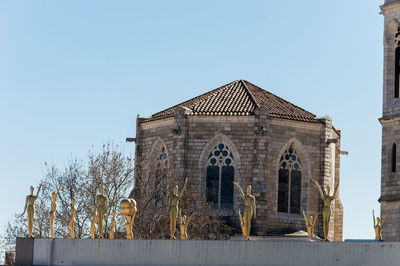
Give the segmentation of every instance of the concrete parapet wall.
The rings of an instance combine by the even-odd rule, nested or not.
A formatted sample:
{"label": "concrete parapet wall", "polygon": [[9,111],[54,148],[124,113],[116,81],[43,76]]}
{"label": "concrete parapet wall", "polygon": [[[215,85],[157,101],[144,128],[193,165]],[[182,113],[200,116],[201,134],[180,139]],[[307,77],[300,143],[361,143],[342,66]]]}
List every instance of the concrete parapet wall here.
{"label": "concrete parapet wall", "polygon": [[274,240],[246,241],[212,241],[190,240],[186,241],[156,240],[120,240],[64,239],[34,239],[33,264],[38,265],[156,265],[295,265],[299,266],[320,265],[361,265],[365,266],[390,265],[398,265],[400,260],[400,243],[392,242],[333,242],[329,243],[321,242]]}

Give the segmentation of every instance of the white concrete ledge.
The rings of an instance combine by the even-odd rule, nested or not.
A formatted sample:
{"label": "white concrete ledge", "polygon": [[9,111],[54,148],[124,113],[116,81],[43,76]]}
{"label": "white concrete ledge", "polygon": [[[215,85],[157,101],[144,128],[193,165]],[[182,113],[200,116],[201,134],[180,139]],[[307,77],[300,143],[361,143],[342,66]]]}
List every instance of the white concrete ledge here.
{"label": "white concrete ledge", "polygon": [[185,241],[157,240],[120,240],[64,239],[34,239],[33,260],[33,265],[164,265],[294,265],[298,266],[323,265],[360,265],[367,266],[390,265],[400,265],[400,243],[396,242],[334,242],[330,243],[320,242],[271,240],[247,241],[209,241],[189,240]]}

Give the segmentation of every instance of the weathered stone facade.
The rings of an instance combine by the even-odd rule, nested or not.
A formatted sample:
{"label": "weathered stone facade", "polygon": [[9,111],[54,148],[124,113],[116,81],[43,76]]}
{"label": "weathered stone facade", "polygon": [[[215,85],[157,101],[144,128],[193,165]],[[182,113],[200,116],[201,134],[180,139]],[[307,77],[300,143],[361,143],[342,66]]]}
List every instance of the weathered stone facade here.
{"label": "weathered stone facade", "polygon": [[390,214],[390,216],[387,220],[382,235],[385,241],[397,241],[400,237],[400,179],[399,172],[398,152],[398,147],[400,139],[400,99],[396,93],[396,65],[396,49],[399,45],[400,11],[400,0],[386,0],[384,5],[381,6],[381,10],[384,17],[384,71],[383,94],[383,117],[379,119],[382,125],[382,141],[381,196],[379,200],[381,203],[381,217],[385,217]]}
{"label": "weathered stone facade", "polygon": [[[179,177],[188,177],[190,185],[198,188],[198,199],[206,202],[206,191],[207,165],[210,153],[216,145],[222,143],[228,147],[232,154],[234,169],[234,180],[243,186],[250,184],[253,188],[253,193],[256,198],[257,216],[253,222],[252,233],[258,235],[266,235],[270,232],[287,229],[300,230],[305,230],[303,217],[301,213],[286,213],[278,212],[278,179],[280,163],[280,159],[286,150],[293,148],[301,162],[301,182],[300,209],[311,215],[322,212],[322,201],[317,190],[309,178],[314,178],[325,187],[329,185],[333,189],[340,180],[339,172],[340,164],[340,132],[333,127],[331,119],[327,117],[317,118],[313,121],[298,121],[294,119],[286,119],[274,117],[266,107],[259,106],[246,115],[195,115],[195,110],[186,107],[184,103],[174,108],[173,116],[154,119],[147,117],[138,117],[137,121],[136,144],[136,161],[146,160],[150,162],[154,160],[163,146],[167,151],[169,160],[173,160]],[[342,241],[343,209],[339,196],[333,203],[329,240]],[[241,201],[235,189],[233,200],[233,210],[223,210],[229,216],[237,216],[236,211]],[[318,223],[315,233],[322,237],[322,215],[318,218]],[[150,174],[153,167],[149,164],[142,174]]]}

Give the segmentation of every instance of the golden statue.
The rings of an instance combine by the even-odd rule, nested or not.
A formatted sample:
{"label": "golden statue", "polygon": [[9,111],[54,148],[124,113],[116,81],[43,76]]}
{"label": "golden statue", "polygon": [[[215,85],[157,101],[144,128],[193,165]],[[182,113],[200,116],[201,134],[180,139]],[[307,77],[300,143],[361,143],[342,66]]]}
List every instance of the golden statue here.
{"label": "golden statue", "polygon": [[306,216],[306,215],[303,209],[303,215],[305,223],[307,230],[308,236],[309,238],[313,238],[314,236],[314,231],[316,224],[316,223],[319,213],[316,214],[315,218],[312,217],[314,216],[309,216],[308,220]]}
{"label": "golden statue", "polygon": [[246,237],[246,240],[251,240],[250,235],[251,225],[251,221],[252,217],[256,218],[256,209],[255,198],[251,193],[251,185],[247,185],[247,194],[245,195],[241,187],[235,182],[232,183],[238,188],[242,200],[244,200],[245,204],[244,212],[244,216],[243,218],[240,214],[240,209],[239,212],[239,217],[242,230],[242,234]]}
{"label": "golden statue", "polygon": [[312,181],[316,186],[320,194],[321,199],[324,201],[323,212],[323,222],[324,240],[328,242],[329,225],[331,213],[331,202],[336,199],[335,198],[338,190],[339,184],[339,182],[335,187],[334,192],[332,196],[330,196],[330,186],[327,186],[325,193],[322,190],[319,184],[313,179],[311,179]]}
{"label": "golden statue", "polygon": [[126,198],[128,199],[122,199],[120,203],[121,214],[123,218],[125,226],[127,233],[127,239],[133,239],[133,235],[132,230],[135,217],[137,211],[136,202],[135,200],[131,198]]}
{"label": "golden statue", "polygon": [[56,192],[53,192],[51,198],[52,196],[52,201],[50,215],[49,219],[50,231],[51,238],[54,238],[54,230],[53,226],[56,210],[57,205],[56,201],[59,191],[61,187],[61,185],[59,185],[59,187]]}
{"label": "golden statue", "polygon": [[97,213],[95,209],[92,214],[92,220],[90,234],[91,238],[94,239],[95,237],[95,232],[97,220]]}
{"label": "golden statue", "polygon": [[109,239],[114,239],[116,225],[117,221],[115,215],[116,217],[116,210],[113,210],[112,213],[112,217],[113,217],[111,221],[111,226],[109,234]]}
{"label": "golden statue", "polygon": [[375,231],[375,240],[380,240],[380,241],[384,240],[382,238],[381,232],[383,228],[385,222],[387,218],[387,215],[382,222],[378,216],[375,221],[374,209],[373,211],[373,223]]}
{"label": "golden statue", "polygon": [[100,194],[96,196],[95,207],[96,213],[97,211],[97,216],[98,230],[99,238],[103,238],[103,223],[104,217],[107,212],[108,208],[108,198],[105,194],[104,196],[104,187],[103,185],[100,189]]}
{"label": "golden statue", "polygon": [[179,202],[182,198],[184,191],[185,191],[188,179],[186,177],[184,186],[180,194],[178,194],[178,186],[176,185],[174,186],[174,190],[173,195],[170,196],[169,201],[167,212],[169,214],[170,220],[170,239],[176,239],[175,235],[176,225],[176,221],[178,213],[179,208],[178,206]]}
{"label": "golden statue", "polygon": [[40,184],[36,196],[34,194],[33,196],[34,188],[33,186],[30,186],[30,195],[26,196],[26,201],[23,213],[21,215],[22,217],[25,213],[25,211],[27,211],[28,221],[28,229],[29,237],[31,237],[32,239],[33,225],[35,209],[35,204],[34,206],[36,199],[37,199],[42,186],[42,184]]}
{"label": "golden statue", "polygon": [[75,207],[75,202],[76,202],[74,198],[72,198],[71,201],[71,215],[70,219],[69,226],[71,237],[71,238],[75,238],[75,233],[74,228],[76,213],[77,211]]}
{"label": "golden statue", "polygon": [[242,233],[244,237],[247,237],[246,233],[244,232],[246,232],[245,221],[244,217],[242,217],[240,210],[239,208],[238,210],[238,215],[240,223],[240,228],[241,226]]}
{"label": "golden statue", "polygon": [[188,239],[187,228],[192,218],[195,214],[195,212],[191,214],[191,215],[188,220],[186,215],[181,216],[181,210],[179,210],[179,216],[181,236],[181,240],[186,240]]}

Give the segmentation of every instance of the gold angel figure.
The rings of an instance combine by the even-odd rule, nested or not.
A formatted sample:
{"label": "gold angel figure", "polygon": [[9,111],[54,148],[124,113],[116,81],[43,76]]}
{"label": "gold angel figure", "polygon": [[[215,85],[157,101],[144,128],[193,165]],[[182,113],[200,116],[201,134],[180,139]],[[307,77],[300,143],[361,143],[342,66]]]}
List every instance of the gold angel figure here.
{"label": "gold angel figure", "polygon": [[323,212],[323,222],[324,240],[328,242],[329,225],[331,214],[331,204],[333,200],[335,200],[339,185],[339,182],[335,187],[334,192],[332,196],[330,196],[330,186],[327,186],[325,193],[322,190],[319,184],[313,179],[311,179],[312,181],[316,186],[320,194],[321,199],[324,201]]}
{"label": "gold angel figure", "polygon": [[113,209],[112,214],[111,226],[109,234],[109,239],[114,239],[116,226],[117,221],[116,218],[116,210],[114,210]]}
{"label": "gold angel figure", "polygon": [[192,218],[195,214],[195,212],[191,214],[191,215],[187,221],[187,216],[185,215],[182,216],[181,214],[181,210],[179,210],[179,216],[180,226],[181,236],[181,240],[187,240],[188,238],[187,229],[190,222]]}
{"label": "gold angel figure", "polygon": [[176,227],[176,222],[179,208],[178,206],[179,202],[182,198],[183,195],[186,188],[188,179],[186,177],[184,186],[180,194],[178,194],[178,186],[176,185],[174,186],[174,190],[173,195],[170,196],[169,201],[167,212],[169,214],[170,220],[170,239],[176,239],[175,235]]}
{"label": "gold angel figure", "polygon": [[314,219],[313,216],[309,216],[307,220],[307,218],[305,213],[303,209],[303,215],[305,223],[307,230],[308,236],[309,238],[313,238],[314,236],[314,231],[316,224],[316,223],[319,213],[316,214]]}
{"label": "gold angel figure", "polygon": [[27,212],[28,220],[28,229],[29,237],[32,238],[33,226],[35,210],[35,202],[37,199],[42,186],[42,184],[40,184],[36,195],[33,195],[34,190],[34,186],[30,186],[30,195],[26,196],[26,200],[24,210],[22,214],[21,215],[22,217],[25,213],[25,211]]}
{"label": "gold angel figure", "polygon": [[381,233],[384,225],[387,218],[387,215],[382,222],[378,216],[375,220],[374,209],[373,212],[373,222],[375,233],[375,240],[378,240],[383,241]]}
{"label": "gold angel figure", "polygon": [[100,189],[100,194],[96,196],[95,208],[97,213],[98,235],[99,238],[103,238],[103,221],[108,209],[108,198],[105,194],[104,196],[104,187],[103,185]]}
{"label": "gold angel figure", "polygon": [[[251,185],[247,185],[247,194],[245,195],[242,189],[239,185],[238,183],[234,182],[233,183],[238,189],[240,193],[240,195],[245,204],[244,212],[244,216],[245,217],[241,218],[241,214],[239,217],[242,229],[242,233],[246,238],[246,240],[251,240],[250,236],[251,224],[251,219],[256,217],[256,209],[255,198],[251,193]],[[240,211],[239,209],[239,213],[240,215]]]}
{"label": "gold angel figure", "polygon": [[74,227],[76,214],[77,210],[76,211],[75,204],[76,201],[73,197],[71,200],[71,215],[69,225],[70,232],[70,236],[71,238],[75,238],[75,234]]}
{"label": "gold angel figure", "polygon": [[54,229],[53,225],[56,211],[57,205],[56,201],[59,191],[61,187],[61,185],[60,184],[56,192],[53,192],[51,198],[52,196],[52,201],[50,215],[49,220],[50,230],[50,234],[51,238],[54,238]]}

